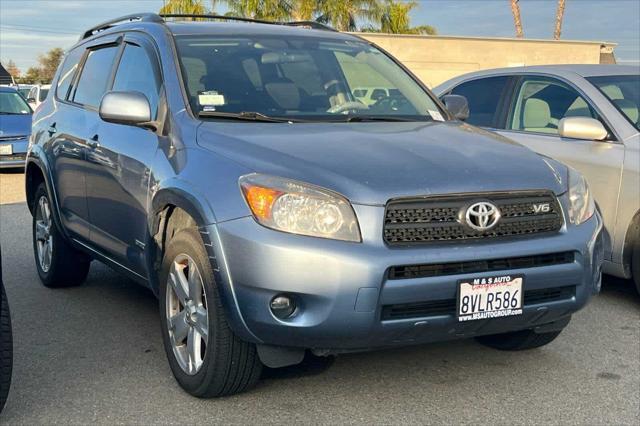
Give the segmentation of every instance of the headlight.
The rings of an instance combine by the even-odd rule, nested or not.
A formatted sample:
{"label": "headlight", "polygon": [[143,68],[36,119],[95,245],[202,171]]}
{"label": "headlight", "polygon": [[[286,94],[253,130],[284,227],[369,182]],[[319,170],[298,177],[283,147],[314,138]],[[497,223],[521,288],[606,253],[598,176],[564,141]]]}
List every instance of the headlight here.
{"label": "headlight", "polygon": [[249,206],[256,221],[266,227],[285,232],[310,236],[356,242],[360,242],[361,238],[358,223],[353,210],[348,200],[336,193],[312,185],[277,177],[257,174],[251,174],[240,177],[239,183],[246,201]]}
{"label": "headlight", "polygon": [[593,197],[592,197],[585,179],[580,173],[568,167],[569,173],[569,177],[568,181],[569,185],[569,200],[570,204],[569,209],[569,217],[572,224],[579,225],[592,217],[595,211],[595,203]]}

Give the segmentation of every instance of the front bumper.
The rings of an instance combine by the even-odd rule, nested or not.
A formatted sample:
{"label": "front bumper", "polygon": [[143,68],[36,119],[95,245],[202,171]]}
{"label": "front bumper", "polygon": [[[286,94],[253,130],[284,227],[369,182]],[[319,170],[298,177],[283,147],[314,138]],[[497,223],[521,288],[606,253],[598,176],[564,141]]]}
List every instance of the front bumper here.
{"label": "front bumper", "polygon": [[25,164],[28,147],[28,139],[23,139],[25,140],[20,140],[8,142],[4,142],[0,141],[1,145],[12,145],[12,154],[8,155],[0,155],[0,169],[13,168],[24,168]]}
{"label": "front bumper", "polygon": [[[557,234],[508,240],[461,243],[428,244],[418,247],[389,248],[383,243],[381,233],[384,207],[354,206],[362,228],[363,243],[352,243],[293,235],[270,230],[259,225],[250,216],[210,226],[202,233],[212,237],[212,253],[216,258],[217,279],[222,281],[220,288],[232,328],[244,339],[262,344],[339,352],[430,342],[526,329],[550,330],[563,328],[573,312],[582,308],[599,291],[603,253],[601,231],[603,222],[598,214],[579,226],[569,226]],[[383,306],[456,299],[458,279],[515,274],[525,274],[524,292],[543,289],[574,288],[573,293],[561,299],[524,305],[523,315],[494,319],[459,322],[454,312],[398,319],[383,320]],[[574,252],[574,261],[562,264],[476,273],[390,280],[388,272],[392,266],[403,265],[460,262],[529,256],[560,252]],[[295,296],[299,308],[292,318],[280,321],[270,313],[269,303],[274,296],[282,293]]]}

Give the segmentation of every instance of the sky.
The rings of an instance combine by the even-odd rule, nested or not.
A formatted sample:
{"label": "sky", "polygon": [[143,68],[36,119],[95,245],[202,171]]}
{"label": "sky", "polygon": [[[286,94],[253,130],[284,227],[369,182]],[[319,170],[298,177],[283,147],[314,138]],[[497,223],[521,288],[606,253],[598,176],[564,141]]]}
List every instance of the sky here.
{"label": "sky", "polygon": [[[93,25],[117,16],[147,11],[157,11],[162,5],[162,0],[0,0],[0,59],[4,64],[11,58],[24,73],[28,67],[37,65],[37,56],[55,47],[69,48],[75,43],[82,32]],[[618,43],[615,54],[619,63],[640,65],[640,0],[566,0],[566,5],[562,36],[565,40],[589,40],[606,41]],[[412,25],[433,25],[443,35],[512,37],[515,31],[508,0],[421,0],[418,7],[412,12]],[[554,25],[556,0],[520,0],[522,18],[525,38],[552,38]]]}

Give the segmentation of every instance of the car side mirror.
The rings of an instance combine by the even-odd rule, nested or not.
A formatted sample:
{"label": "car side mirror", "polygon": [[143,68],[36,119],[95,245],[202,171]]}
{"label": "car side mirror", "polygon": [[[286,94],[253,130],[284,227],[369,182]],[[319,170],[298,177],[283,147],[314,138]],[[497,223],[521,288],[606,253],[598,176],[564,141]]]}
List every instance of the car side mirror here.
{"label": "car side mirror", "polygon": [[122,91],[112,91],[106,93],[103,97],[100,104],[99,111],[100,118],[104,121],[119,124],[138,126],[147,126],[151,121],[151,110],[149,102],[146,96],[140,92],[130,91],[126,92]]}
{"label": "car side mirror", "polygon": [[469,106],[466,97],[460,95],[450,94],[444,96],[443,100],[448,111],[457,119],[463,121],[469,118]]}
{"label": "car side mirror", "polygon": [[568,117],[560,120],[558,126],[558,132],[561,137],[589,140],[596,140],[600,141],[606,139],[608,135],[608,132],[600,121],[596,119],[585,117]]}
{"label": "car side mirror", "polygon": [[36,99],[32,97],[28,98],[27,99],[27,103],[31,104],[35,104],[36,103]]}

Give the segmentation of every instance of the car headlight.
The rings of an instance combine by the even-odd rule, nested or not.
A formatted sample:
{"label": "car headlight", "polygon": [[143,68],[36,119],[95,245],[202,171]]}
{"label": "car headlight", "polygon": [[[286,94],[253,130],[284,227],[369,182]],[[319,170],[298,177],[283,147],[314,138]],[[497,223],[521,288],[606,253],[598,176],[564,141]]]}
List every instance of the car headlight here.
{"label": "car headlight", "polygon": [[308,184],[287,179],[259,174],[251,174],[240,177],[239,182],[243,195],[257,222],[266,227],[285,232],[296,234],[354,242],[361,242],[361,237],[359,227],[354,211],[349,201],[342,196],[331,191]]}
{"label": "car headlight", "polygon": [[590,192],[585,178],[578,172],[568,167],[569,173],[568,179],[569,187],[569,217],[572,224],[579,225],[592,217],[595,211],[595,202]]}

